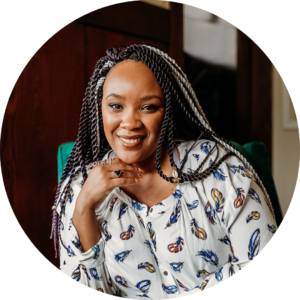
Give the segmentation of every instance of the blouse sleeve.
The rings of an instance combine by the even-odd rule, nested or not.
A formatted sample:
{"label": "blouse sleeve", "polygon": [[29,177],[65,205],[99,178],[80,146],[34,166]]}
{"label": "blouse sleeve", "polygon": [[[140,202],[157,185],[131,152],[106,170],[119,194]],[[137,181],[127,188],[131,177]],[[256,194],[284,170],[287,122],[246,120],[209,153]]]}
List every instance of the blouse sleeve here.
{"label": "blouse sleeve", "polygon": [[219,239],[219,242],[229,245],[232,255],[229,255],[228,262],[222,266],[214,273],[210,274],[202,284],[209,287],[231,276],[240,270],[258,255],[272,237],[277,228],[276,222],[266,200],[263,192],[254,178],[252,173],[246,169],[243,163],[235,156],[231,156],[221,164],[217,171],[211,177],[205,189],[208,196],[210,208],[207,208],[208,217],[215,217],[221,225],[224,230],[224,236]]}
{"label": "blouse sleeve", "polygon": [[[62,245],[60,240],[60,268],[62,271],[73,279],[99,291],[115,295],[119,293],[118,289],[111,279],[105,262],[104,247],[105,242],[101,237],[97,244],[85,252],[83,252],[81,246],[78,234],[72,222],[72,218],[75,207],[76,200],[81,188],[80,178],[73,181],[68,191],[63,191],[70,177],[68,177],[63,184],[61,189],[60,204],[57,209],[58,214],[62,211],[60,228],[61,238],[67,249]],[[66,194],[66,200],[64,205],[62,201],[62,197],[65,192]]]}

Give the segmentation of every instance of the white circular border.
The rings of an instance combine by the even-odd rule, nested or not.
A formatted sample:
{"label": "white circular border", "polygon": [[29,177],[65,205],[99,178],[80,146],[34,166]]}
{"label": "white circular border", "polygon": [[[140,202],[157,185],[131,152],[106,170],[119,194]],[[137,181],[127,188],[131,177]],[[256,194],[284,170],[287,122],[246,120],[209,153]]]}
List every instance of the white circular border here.
{"label": "white circular border", "polygon": [[[83,15],[102,7],[123,1],[103,1],[53,0],[48,2],[33,0],[14,0],[1,3],[1,53],[0,57],[1,73],[1,96],[0,107],[2,120],[9,97],[17,79],[28,62],[39,48],[52,36],[69,23]],[[300,67],[299,55],[300,51],[299,32],[300,24],[297,1],[256,0],[246,1],[237,0],[181,1],[176,1],[195,6],[213,13],[226,20],[249,36],[264,51],[275,66],[283,79],[291,96],[297,116],[300,110],[299,97],[299,76],[297,71]],[[19,225],[10,207],[2,181],[0,189],[2,199],[0,224],[1,236],[0,256],[2,260],[0,272],[1,284],[0,293],[13,299],[29,296],[33,300],[42,298],[43,300],[59,298],[72,299],[82,297],[99,297],[109,299],[115,299],[108,295],[94,291],[72,280],[52,266],[31,243]],[[273,238],[259,256],[243,270],[225,282],[205,291],[201,296],[207,299],[214,297],[227,298],[231,300],[250,299],[261,299],[265,296],[275,299],[285,299],[290,296],[299,294],[298,289],[298,272],[300,264],[298,260],[299,238],[297,225],[295,221],[300,210],[300,201],[296,201],[299,197],[299,185],[297,184],[291,204],[282,224]],[[199,293],[185,297],[191,299],[198,299]],[[50,231],[44,233],[50,236]]]}

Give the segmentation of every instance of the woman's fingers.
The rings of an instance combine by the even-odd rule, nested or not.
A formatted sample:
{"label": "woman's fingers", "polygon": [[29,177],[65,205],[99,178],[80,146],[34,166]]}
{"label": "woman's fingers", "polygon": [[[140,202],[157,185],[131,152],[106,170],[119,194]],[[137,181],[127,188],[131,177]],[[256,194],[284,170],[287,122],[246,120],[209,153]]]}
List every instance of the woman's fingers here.
{"label": "woman's fingers", "polygon": [[141,181],[137,178],[117,178],[112,180],[115,187],[118,187],[128,185],[138,184]]}
{"label": "woman's fingers", "polygon": [[109,178],[113,179],[117,178],[135,178],[137,179],[142,178],[142,175],[137,173],[124,171],[125,172],[121,171],[121,175],[118,177],[112,172],[114,171],[111,171],[109,175]]}

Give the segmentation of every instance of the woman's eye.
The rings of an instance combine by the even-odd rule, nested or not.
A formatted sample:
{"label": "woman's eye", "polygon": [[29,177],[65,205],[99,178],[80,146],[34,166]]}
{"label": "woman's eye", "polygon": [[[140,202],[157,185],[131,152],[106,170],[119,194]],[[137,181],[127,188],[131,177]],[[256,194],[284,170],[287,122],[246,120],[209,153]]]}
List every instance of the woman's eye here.
{"label": "woman's eye", "polygon": [[150,111],[154,111],[158,109],[159,108],[155,105],[144,105],[141,110]]}
{"label": "woman's eye", "polygon": [[119,110],[123,108],[121,105],[114,103],[110,103],[112,104],[108,104],[110,105],[108,106],[114,110]]}

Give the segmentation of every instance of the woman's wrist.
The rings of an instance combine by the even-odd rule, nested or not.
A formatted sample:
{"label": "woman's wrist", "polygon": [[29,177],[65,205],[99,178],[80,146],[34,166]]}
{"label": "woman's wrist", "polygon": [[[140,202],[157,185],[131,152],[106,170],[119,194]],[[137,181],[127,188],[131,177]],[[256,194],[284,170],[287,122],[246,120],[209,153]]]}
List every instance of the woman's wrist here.
{"label": "woman's wrist", "polygon": [[98,223],[96,215],[94,209],[88,206],[83,204],[83,205],[76,203],[75,208],[72,219],[73,224],[77,231],[82,248],[83,252],[85,252],[96,244],[97,244],[100,238],[100,232]]}

